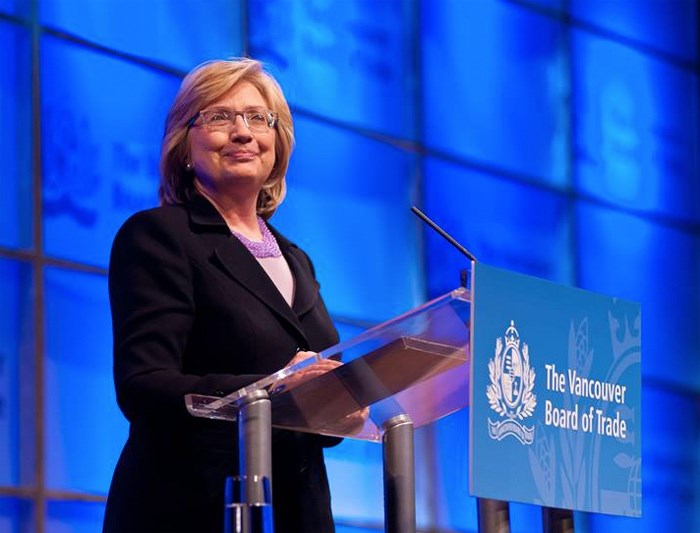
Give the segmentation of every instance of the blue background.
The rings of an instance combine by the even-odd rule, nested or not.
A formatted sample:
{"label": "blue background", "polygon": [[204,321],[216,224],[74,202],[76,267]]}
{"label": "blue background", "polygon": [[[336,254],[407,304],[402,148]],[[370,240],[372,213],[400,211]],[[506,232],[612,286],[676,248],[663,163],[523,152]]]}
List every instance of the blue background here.
{"label": "blue background", "polygon": [[[699,15],[698,0],[177,0],[0,0],[0,158],[3,171],[0,223],[0,531],[98,531],[111,474],[127,430],[114,402],[106,266],[113,233],[130,213],[156,204],[158,151],[165,114],[183,75],[202,60],[247,54],[265,61],[284,88],[295,115],[298,142],[288,174],[289,196],[272,222],[311,253],[331,313],[344,339],[457,286],[466,259],[426,228],[408,210],[416,203],[485,263],[642,303],[643,320],[643,519],[576,514],[577,531],[700,531],[700,180]],[[468,495],[467,412],[460,412],[416,432],[418,521],[421,530],[476,531],[476,502]],[[339,533],[382,530],[381,447],[349,440],[327,453]],[[540,531],[540,509],[532,505],[512,504],[512,531]]]}

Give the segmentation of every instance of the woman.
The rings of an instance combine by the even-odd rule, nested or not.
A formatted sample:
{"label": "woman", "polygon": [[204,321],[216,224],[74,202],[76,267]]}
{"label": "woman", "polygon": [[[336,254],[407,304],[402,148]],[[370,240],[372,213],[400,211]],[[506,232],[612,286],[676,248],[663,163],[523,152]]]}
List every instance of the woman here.
{"label": "woman", "polygon": [[[285,176],[293,144],[292,117],[279,85],[252,59],[207,62],[191,72],[184,80],[168,115],[161,153],[160,207],[135,214],[120,228],[113,245],[109,276],[114,338],[114,372],[118,403],[130,424],[129,436],[115,471],[108,498],[104,531],[222,531],[224,492],[225,477],[237,472],[236,424],[190,417],[183,398],[190,393],[223,396],[312,354],[336,343],[339,339],[321,297],[312,265],[306,254],[266,223],[285,195]],[[321,448],[338,440],[275,429],[273,433],[273,497],[276,532],[333,532],[329,490]]]}

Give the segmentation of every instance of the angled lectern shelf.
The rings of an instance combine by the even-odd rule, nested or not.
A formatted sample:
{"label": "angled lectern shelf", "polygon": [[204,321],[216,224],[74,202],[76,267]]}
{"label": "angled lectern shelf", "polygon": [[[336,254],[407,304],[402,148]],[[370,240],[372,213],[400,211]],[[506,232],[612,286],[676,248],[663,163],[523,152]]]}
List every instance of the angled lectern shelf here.
{"label": "angled lectern shelf", "polygon": [[[336,369],[311,379],[304,378],[319,360],[312,358],[282,370],[224,397],[217,397],[191,394],[186,397],[187,409],[194,416],[214,419],[236,421],[242,402],[255,391],[265,391],[272,402],[272,426],[326,435],[376,441],[381,441],[387,422],[397,416],[408,416],[415,428],[427,424],[466,406],[469,398],[469,333],[470,295],[468,290],[460,288],[320,353],[319,359],[333,359],[341,363]],[[366,407],[370,409],[361,427],[347,422]]]}
{"label": "angled lectern shelf", "polygon": [[[319,434],[380,442],[384,445],[385,502],[387,531],[415,531],[413,454],[413,428],[425,425],[467,406],[469,399],[469,367],[471,294],[467,289],[459,288],[344,342],[329,348],[318,355],[266,377],[223,398],[191,394],[186,397],[187,408],[193,416],[238,422],[241,454],[240,461],[242,473],[272,475],[269,459],[269,426]],[[338,366],[320,375],[313,369],[323,358],[338,361]],[[269,405],[260,412],[248,412],[252,407],[262,401]]]}

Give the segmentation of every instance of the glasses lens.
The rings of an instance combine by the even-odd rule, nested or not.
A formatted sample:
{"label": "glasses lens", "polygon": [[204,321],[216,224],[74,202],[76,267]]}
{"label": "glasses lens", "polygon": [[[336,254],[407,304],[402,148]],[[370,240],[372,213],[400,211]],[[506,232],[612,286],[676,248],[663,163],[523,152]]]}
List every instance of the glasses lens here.
{"label": "glasses lens", "polygon": [[214,109],[200,113],[203,124],[206,124],[209,128],[218,129],[226,128],[235,120],[235,116],[226,109]]}
{"label": "glasses lens", "polygon": [[245,114],[248,125],[251,130],[258,132],[265,132],[276,127],[277,119],[277,113],[264,109],[262,110],[257,110],[248,112]]}
{"label": "glasses lens", "polygon": [[270,126],[269,117],[270,113],[266,111],[258,110],[245,113],[246,121],[249,127],[252,131],[261,132],[267,131]]}

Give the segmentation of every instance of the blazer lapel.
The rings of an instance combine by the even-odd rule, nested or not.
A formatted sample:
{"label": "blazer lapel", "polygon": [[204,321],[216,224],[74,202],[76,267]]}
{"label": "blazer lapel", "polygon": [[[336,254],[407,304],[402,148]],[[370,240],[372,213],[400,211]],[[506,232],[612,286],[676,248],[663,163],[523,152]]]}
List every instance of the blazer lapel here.
{"label": "blazer lapel", "polygon": [[[242,285],[254,296],[260,300],[281,318],[290,324],[296,332],[305,347],[308,343],[300,322],[296,315],[286,302],[281,294],[262,267],[239,240],[232,235],[225,222],[218,212],[205,198],[198,196],[189,204],[191,221],[195,224],[209,227],[216,230],[217,236],[212,242],[214,250],[213,254],[219,264],[228,274]],[[292,273],[297,276],[293,268]]]}

